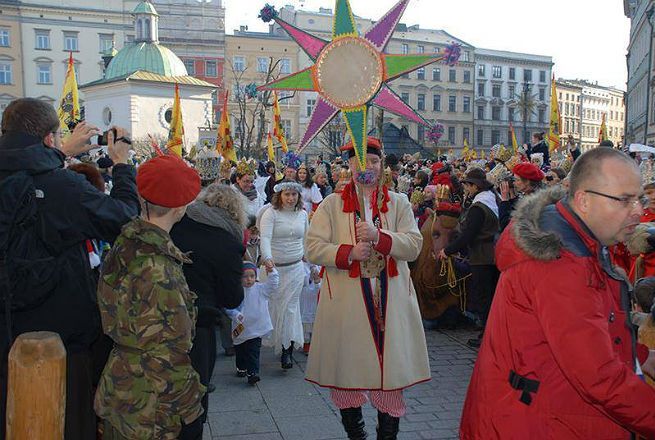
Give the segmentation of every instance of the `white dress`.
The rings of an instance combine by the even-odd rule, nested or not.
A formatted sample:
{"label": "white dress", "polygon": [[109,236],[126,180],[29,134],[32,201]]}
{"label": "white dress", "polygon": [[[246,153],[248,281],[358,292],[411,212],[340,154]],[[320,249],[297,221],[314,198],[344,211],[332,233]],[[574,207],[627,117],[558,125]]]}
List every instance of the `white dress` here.
{"label": "white dress", "polygon": [[302,260],[304,256],[304,239],[308,227],[307,214],[304,210],[278,210],[271,207],[263,212],[260,222],[260,245],[262,262],[272,258],[280,275],[280,283],[278,289],[273,293],[269,302],[269,306],[273,328],[270,338],[264,341],[266,346],[273,346],[276,353],[280,352],[282,347],[288,348],[293,341],[296,347],[303,347],[304,341],[300,304],[300,298],[304,283],[305,273],[305,268]]}
{"label": "white dress", "polygon": [[311,188],[307,188],[306,186],[302,184],[302,193],[303,205],[305,210],[308,214],[312,212],[313,204],[319,204],[323,199],[322,195],[318,186],[314,183]]}

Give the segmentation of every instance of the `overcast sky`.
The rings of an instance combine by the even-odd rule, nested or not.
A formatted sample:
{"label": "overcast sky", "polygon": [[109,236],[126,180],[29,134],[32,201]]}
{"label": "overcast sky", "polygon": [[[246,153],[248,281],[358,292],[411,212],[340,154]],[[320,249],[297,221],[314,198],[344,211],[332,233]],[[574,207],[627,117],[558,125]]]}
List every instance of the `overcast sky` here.
{"label": "overcast sky", "polygon": [[[627,75],[625,55],[629,38],[629,21],[623,13],[623,1],[617,0],[411,0],[401,21],[409,25],[418,24],[423,28],[442,29],[476,47],[552,56],[555,64],[554,71],[556,77],[586,79],[607,86],[614,86],[624,90]],[[334,8],[334,0],[224,0],[226,11],[226,32],[230,34],[241,25],[248,25],[250,31],[263,31],[268,28],[257,16],[260,9],[267,2],[279,8],[289,3],[298,9],[318,11],[319,7]],[[397,0],[351,0],[352,13],[365,18],[378,19],[395,4]]]}

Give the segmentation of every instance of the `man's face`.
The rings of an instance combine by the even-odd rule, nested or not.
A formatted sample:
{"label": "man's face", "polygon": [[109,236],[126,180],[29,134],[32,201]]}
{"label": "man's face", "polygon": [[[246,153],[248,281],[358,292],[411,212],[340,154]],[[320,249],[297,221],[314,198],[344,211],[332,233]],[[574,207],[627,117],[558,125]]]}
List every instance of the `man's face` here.
{"label": "man's face", "polygon": [[[373,182],[369,185],[365,186],[377,186],[381,173],[381,158],[375,154],[368,153],[366,161],[366,171],[370,171],[373,175]],[[358,162],[356,157],[349,158],[350,169],[353,175],[353,176],[357,176],[359,172],[359,167]]]}
{"label": "man's face", "polygon": [[297,172],[295,169],[288,167],[286,169],[285,167],[284,175],[286,180],[296,180]]}
{"label": "man's face", "polygon": [[530,186],[529,181],[516,175],[515,176],[514,186],[516,190],[517,191],[523,193],[528,193],[530,190]]}
{"label": "man's face", "polygon": [[655,210],[655,188],[648,188],[644,190],[645,195],[648,197],[649,201],[649,207],[653,210]]}
{"label": "man's face", "polygon": [[[608,246],[625,241],[635,230],[643,213],[643,208],[638,199],[644,194],[641,185],[639,169],[623,161],[615,159],[605,159],[601,165],[599,175],[603,178],[591,179],[578,190],[575,195],[575,208],[580,211],[579,215],[601,243]],[[624,199],[621,201],[587,192],[591,190],[609,196]]]}
{"label": "man's face", "polygon": [[245,192],[252,190],[254,179],[252,175],[244,175],[236,180],[237,184],[242,191]]}

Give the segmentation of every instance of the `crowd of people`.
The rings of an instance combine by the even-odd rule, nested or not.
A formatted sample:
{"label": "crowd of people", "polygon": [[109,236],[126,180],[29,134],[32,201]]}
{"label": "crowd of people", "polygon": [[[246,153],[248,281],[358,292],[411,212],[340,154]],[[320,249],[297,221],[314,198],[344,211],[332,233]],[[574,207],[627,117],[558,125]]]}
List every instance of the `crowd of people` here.
{"label": "crowd of people", "polygon": [[[0,236],[2,292],[0,386],[3,427],[7,395],[7,355],[16,335],[32,331],[57,332],[67,351],[65,439],[201,439],[218,344],[235,360],[235,374],[252,386],[261,381],[259,359],[263,345],[280,356],[280,369],[292,369],[299,350],[309,354],[305,379],[329,390],[349,439],[366,439],[362,406],[369,402],[378,410],[377,439],[396,439],[406,407],[402,391],[431,377],[424,330],[440,325],[444,310],[432,314],[434,301],[450,301],[454,286],[462,287],[457,300],[446,307],[458,315],[457,322],[480,329],[479,336],[467,342],[480,350],[463,413],[460,432],[463,439],[516,438],[628,438],[631,433],[655,437],[655,391],[643,379],[655,375],[654,301],[655,291],[655,210],[655,173],[652,159],[641,160],[605,145],[581,155],[573,142],[563,152],[550,152],[542,133],[535,133],[530,144],[516,150],[494,145],[487,159],[385,155],[380,140],[368,137],[365,169],[361,169],[352,143],[342,146],[342,157],[307,161],[289,152],[278,163],[243,159],[233,163],[208,150],[186,159],[153,151],[151,157],[133,158],[129,133],[119,127],[109,135],[107,151],[98,158],[88,155],[99,129],[83,122],[64,137],[51,105],[27,97],[13,102],[4,110],[0,140]],[[444,298],[423,291],[415,273],[426,268],[435,276],[449,277]]]}

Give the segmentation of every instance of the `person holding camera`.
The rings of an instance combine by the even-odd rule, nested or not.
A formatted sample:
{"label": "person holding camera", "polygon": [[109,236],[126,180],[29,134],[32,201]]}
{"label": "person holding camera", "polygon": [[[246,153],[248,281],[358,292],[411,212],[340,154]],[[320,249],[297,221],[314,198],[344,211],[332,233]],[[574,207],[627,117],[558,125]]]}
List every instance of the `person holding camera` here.
{"label": "person holding camera", "polygon": [[[80,122],[64,140],[56,111],[50,104],[33,98],[22,98],[11,102],[4,111],[1,124],[0,151],[0,232],[9,237],[5,261],[0,263],[0,270],[10,282],[0,283],[0,299],[5,302],[0,309],[0,414],[0,434],[4,434],[7,385],[7,355],[15,337],[29,331],[50,331],[59,334],[67,351],[65,440],[96,438],[96,418],[93,409],[92,377],[94,369],[91,346],[101,333],[100,317],[95,298],[97,279],[91,267],[85,243],[89,238],[113,242],[120,232],[122,226],[139,213],[134,167],[127,164],[130,141],[126,131],[116,127],[116,140],[113,132],[109,135],[108,153],[113,162],[113,189],[108,196],[89,183],[83,175],[64,169],[65,158],[77,156],[97,147],[88,141],[100,132],[92,124]],[[29,277],[18,278],[16,268],[19,260],[32,262],[48,275],[38,289],[31,285]],[[24,203],[31,203],[35,213],[30,217],[20,210]],[[19,229],[11,222],[23,215],[33,223],[21,223]],[[33,237],[30,248],[24,247],[25,237]],[[15,230],[21,230],[21,240],[11,238]],[[18,201],[16,195],[22,191],[26,196]],[[40,261],[48,261],[48,267],[38,266]],[[33,228],[25,229],[27,224],[34,224]]]}
{"label": "person holding camera", "polygon": [[517,202],[521,197],[532,193],[544,187],[543,180],[545,175],[541,169],[534,164],[523,162],[514,166],[512,170],[513,175],[512,178],[501,182],[499,186],[500,194],[499,214],[500,230],[503,231],[510,221],[511,216]]}

